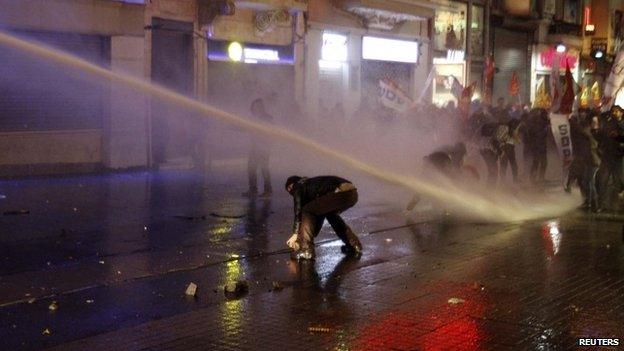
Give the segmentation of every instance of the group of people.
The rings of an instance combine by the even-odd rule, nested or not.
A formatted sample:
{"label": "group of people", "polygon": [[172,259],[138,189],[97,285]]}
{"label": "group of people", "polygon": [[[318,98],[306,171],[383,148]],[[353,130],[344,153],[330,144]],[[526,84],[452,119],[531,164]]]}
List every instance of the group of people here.
{"label": "group of people", "polygon": [[[464,119],[460,118],[460,112],[456,111],[460,130],[459,137],[464,141],[453,146],[444,146],[427,156],[426,163],[445,174],[456,174],[461,171],[461,165],[467,152],[457,152],[465,149],[464,142],[475,147],[478,151],[487,169],[487,184],[492,185],[504,181],[508,168],[514,183],[521,183],[515,146],[521,145],[526,181],[532,184],[544,184],[548,161],[547,157],[549,146],[554,144],[548,110],[541,108],[531,109],[527,106],[507,106],[501,97],[493,107],[478,103],[473,105],[473,113]],[[564,189],[569,193],[574,185],[578,186],[583,197],[582,208],[596,212],[613,211],[618,210],[620,200],[624,200],[624,110],[618,106],[613,106],[607,113],[596,109],[580,109],[569,118],[573,158],[570,165],[564,165]]]}
{"label": "group of people", "polygon": [[[544,183],[548,160],[548,147],[552,139],[549,113],[546,109],[515,105],[505,105],[505,100],[501,98],[494,107],[474,102],[468,116],[451,104],[443,108],[431,105],[418,108],[420,122],[437,119],[438,127],[454,130],[458,141],[448,146],[441,146],[425,157],[425,167],[433,168],[453,179],[466,174],[478,180],[479,175],[475,168],[463,165],[469,147],[475,147],[487,168],[487,184],[492,185],[504,181],[508,168],[514,183],[529,182],[533,184]],[[570,131],[573,153],[573,158],[566,175],[565,190],[570,192],[573,185],[578,185],[584,200],[582,208],[598,212],[615,210],[619,199],[624,198],[624,110],[617,105],[606,112],[595,110],[581,109],[570,117]],[[340,218],[341,213],[355,205],[358,200],[357,188],[348,180],[335,176],[310,177],[290,176],[285,185],[285,190],[294,197],[294,218],[293,233],[287,243],[296,259],[313,259],[315,255],[314,248],[314,238],[319,232],[326,219],[343,242],[342,252],[348,255],[359,255],[362,250],[361,243],[348,225]],[[264,191],[261,196],[270,196],[272,192],[269,168],[269,143],[260,136],[252,136],[248,165],[249,189],[244,196],[258,196],[257,175],[259,169],[264,177]],[[252,103],[251,112],[262,123],[272,123],[273,117],[266,111],[263,100],[259,99]],[[516,153],[516,145],[521,145],[526,179],[521,180]],[[409,206],[416,202],[416,196]]]}

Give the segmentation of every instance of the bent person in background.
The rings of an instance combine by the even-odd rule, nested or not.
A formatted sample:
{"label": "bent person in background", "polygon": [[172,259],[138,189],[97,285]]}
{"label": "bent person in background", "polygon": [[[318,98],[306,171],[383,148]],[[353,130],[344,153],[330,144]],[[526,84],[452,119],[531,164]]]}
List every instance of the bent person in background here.
{"label": "bent person in background", "polygon": [[[435,177],[435,172],[443,175],[450,179],[459,179],[468,173],[468,175],[474,177],[473,168],[464,168],[464,159],[467,153],[467,149],[465,143],[461,142],[456,143],[456,144],[443,147],[424,157],[424,166],[425,179],[431,179]],[[409,211],[413,210],[416,205],[419,201],[419,197],[416,193],[408,204],[406,210]]]}
{"label": "bent person in background", "polygon": [[361,243],[350,227],[345,223],[340,214],[355,205],[358,200],[358,191],[351,181],[335,176],[323,176],[308,178],[297,176],[292,176],[287,179],[285,186],[286,191],[294,198],[294,217],[293,233],[286,245],[293,249],[292,258],[299,260],[309,260],[315,258],[314,239],[320,231],[326,218],[336,234],[344,244],[340,249],[344,254],[360,256],[362,249]]}

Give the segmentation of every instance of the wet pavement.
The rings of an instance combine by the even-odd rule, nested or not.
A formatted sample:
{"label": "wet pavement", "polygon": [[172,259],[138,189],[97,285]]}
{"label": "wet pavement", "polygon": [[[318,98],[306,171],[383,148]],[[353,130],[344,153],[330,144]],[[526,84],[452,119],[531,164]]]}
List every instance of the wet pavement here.
{"label": "wet pavement", "polygon": [[[385,205],[364,200],[344,216],[361,237],[365,252],[360,259],[344,258],[330,228],[325,227],[318,239],[317,261],[299,264],[291,261],[284,247],[292,221],[291,199],[280,191],[271,198],[250,200],[240,196],[246,181],[239,176],[216,174],[206,180],[190,172],[170,172],[127,173],[0,182],[0,213],[0,243],[0,339],[5,350],[54,348],[60,350],[191,350],[327,349],[336,350],[560,350],[577,349],[577,337],[618,338],[624,344],[624,238],[621,218],[572,213],[561,218],[509,224],[471,223],[433,214],[402,214]],[[223,294],[224,284],[239,279],[249,282],[248,292],[236,297]],[[198,285],[197,297],[184,296],[190,281]],[[8,214],[18,210],[28,210],[29,214]],[[59,308],[49,310],[54,301]]]}

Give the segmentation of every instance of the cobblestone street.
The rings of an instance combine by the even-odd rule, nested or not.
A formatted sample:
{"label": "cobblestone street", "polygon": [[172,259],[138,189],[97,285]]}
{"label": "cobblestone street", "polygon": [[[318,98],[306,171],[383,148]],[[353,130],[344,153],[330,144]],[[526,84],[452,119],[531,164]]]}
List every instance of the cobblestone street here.
{"label": "cobblestone street", "polygon": [[[316,262],[295,264],[284,249],[291,218],[291,200],[281,194],[270,200],[240,198],[238,188],[228,187],[226,192],[204,191],[199,178],[188,174],[140,173],[116,175],[3,182],[2,210],[29,208],[30,215],[2,215],[2,259],[0,332],[6,349],[111,350],[190,350],[326,349],[349,350],[426,350],[577,349],[577,337],[622,338],[624,330],[624,252],[621,221],[604,215],[595,218],[574,212],[562,218],[507,224],[472,223],[424,215],[405,215],[365,201],[346,214],[363,241],[364,253],[360,259],[344,258],[329,226],[324,228],[318,242]],[[223,294],[223,284],[241,278],[249,283],[249,292],[234,299]],[[199,285],[196,299],[183,295],[189,281]],[[55,300],[58,308],[52,312],[48,306]],[[18,187],[24,196],[15,195]]]}

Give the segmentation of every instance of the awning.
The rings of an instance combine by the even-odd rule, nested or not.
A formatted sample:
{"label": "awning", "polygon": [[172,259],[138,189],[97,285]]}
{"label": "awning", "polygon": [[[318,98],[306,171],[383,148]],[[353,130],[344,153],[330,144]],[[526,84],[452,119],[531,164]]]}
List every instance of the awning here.
{"label": "awning", "polygon": [[392,0],[336,0],[334,3],[336,7],[352,13],[363,19],[367,27],[376,29],[391,30],[397,25],[407,21],[420,21],[434,17],[434,9],[405,2]]}

